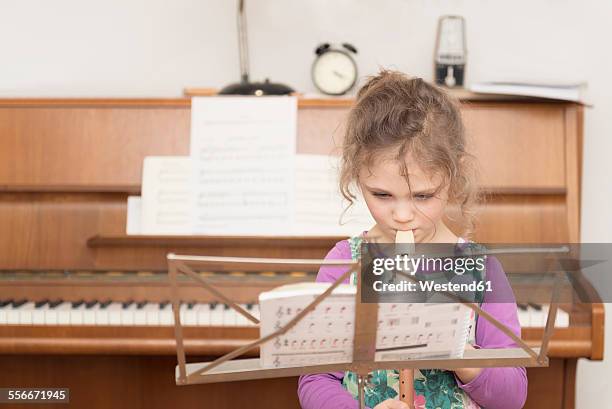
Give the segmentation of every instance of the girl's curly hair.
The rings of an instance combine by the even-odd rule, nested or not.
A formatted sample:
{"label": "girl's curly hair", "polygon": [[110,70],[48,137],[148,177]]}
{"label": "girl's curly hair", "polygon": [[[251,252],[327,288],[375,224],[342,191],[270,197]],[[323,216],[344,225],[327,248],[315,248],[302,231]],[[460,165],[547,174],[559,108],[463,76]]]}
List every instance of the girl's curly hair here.
{"label": "girl's curly hair", "polygon": [[382,154],[394,154],[402,169],[402,173],[410,184],[405,161],[408,152],[424,171],[442,178],[441,188],[448,186],[448,203],[457,206],[461,216],[459,222],[466,236],[473,232],[475,219],[474,208],[480,197],[476,182],[477,172],[475,157],[466,151],[466,137],[458,101],[441,89],[418,78],[412,78],[398,71],[382,70],[378,75],[371,77],[359,91],[355,104],[349,112],[343,146],[339,182],[341,194],[349,201],[349,208],[357,198],[351,190],[351,185],[357,181],[361,168],[368,167]]}

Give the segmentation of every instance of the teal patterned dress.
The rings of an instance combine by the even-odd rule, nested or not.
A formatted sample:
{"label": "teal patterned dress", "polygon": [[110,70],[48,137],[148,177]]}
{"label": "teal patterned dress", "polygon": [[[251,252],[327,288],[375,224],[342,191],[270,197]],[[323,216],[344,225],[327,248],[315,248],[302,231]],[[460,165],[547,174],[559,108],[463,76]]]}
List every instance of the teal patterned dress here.
{"label": "teal patterned dress", "polygon": [[[457,384],[453,372],[435,369],[423,370],[414,370],[414,401],[415,409],[476,409],[480,407]],[[376,370],[368,374],[365,380],[364,391],[364,398],[366,406],[372,408],[385,400],[396,398],[399,394],[399,370]],[[343,386],[354,398],[358,400],[357,374],[349,371],[344,373]],[[349,238],[352,259],[355,260],[361,257],[361,246],[363,239],[359,237]],[[467,241],[460,250],[461,254],[466,256],[473,252],[480,251],[483,247]],[[485,274],[484,270],[469,271],[475,279],[482,280]],[[350,284],[356,284],[357,274],[353,272],[350,279]],[[480,293],[476,295],[476,302],[481,303],[485,293]],[[476,317],[472,315],[472,327],[474,327]]]}

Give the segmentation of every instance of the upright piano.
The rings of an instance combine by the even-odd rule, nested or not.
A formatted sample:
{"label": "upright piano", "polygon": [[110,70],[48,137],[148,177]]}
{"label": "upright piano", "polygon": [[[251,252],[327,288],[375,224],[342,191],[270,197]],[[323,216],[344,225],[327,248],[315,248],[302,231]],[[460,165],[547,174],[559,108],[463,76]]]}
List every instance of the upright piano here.
{"label": "upright piano", "polygon": [[[298,258],[323,258],[341,237],[294,237],[126,236],[127,196],[140,194],[142,161],[147,155],[187,155],[189,150],[190,99],[8,99],[0,100],[0,256],[0,383],[4,387],[68,387],[72,407],[107,408],[131,408],[204,407],[299,408],[296,378],[289,378],[208,385],[176,386],[174,382],[175,349],[165,255],[169,252],[182,254]],[[487,199],[479,208],[479,222],[473,240],[485,243],[579,243],[583,107],[576,104],[529,99],[485,98],[459,93],[471,147],[481,164],[481,184]],[[577,359],[603,359],[603,304],[572,304],[561,313],[550,346],[550,367],[528,370],[529,388],[527,408],[573,408]],[[258,337],[258,330],[202,289],[185,281],[180,285],[188,362],[215,358]],[[344,119],[352,100],[299,100],[297,152],[337,155],[340,151]],[[285,274],[273,271],[234,271],[222,270],[198,272],[210,278],[247,309],[256,314],[258,293],[291,282],[314,280],[317,271],[296,271]],[[542,319],[546,306],[521,306],[522,337],[535,345],[542,338]]]}

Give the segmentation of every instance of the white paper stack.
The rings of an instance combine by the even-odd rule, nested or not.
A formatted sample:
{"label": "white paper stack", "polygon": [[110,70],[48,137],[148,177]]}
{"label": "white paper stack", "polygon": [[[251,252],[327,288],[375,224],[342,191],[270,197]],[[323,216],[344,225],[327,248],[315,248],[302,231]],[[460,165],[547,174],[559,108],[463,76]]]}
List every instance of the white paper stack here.
{"label": "white paper stack", "polygon": [[535,81],[492,81],[488,82],[473,83],[469,88],[472,92],[479,93],[526,96],[569,101],[580,102],[584,102],[584,93],[586,86],[586,82],[557,82]]}
{"label": "white paper stack", "polygon": [[[454,303],[427,304],[423,303],[386,303],[379,305],[377,339],[375,361],[402,360],[425,358],[462,358],[470,325],[471,310],[463,305]],[[353,350],[356,287],[351,285],[340,285],[298,324],[286,333],[263,345],[261,349],[260,359],[263,367],[287,367],[305,365],[341,363],[351,362]],[[259,299],[261,315],[261,336],[267,336],[286,324],[332,284],[326,283],[302,283],[283,286],[260,295]]]}

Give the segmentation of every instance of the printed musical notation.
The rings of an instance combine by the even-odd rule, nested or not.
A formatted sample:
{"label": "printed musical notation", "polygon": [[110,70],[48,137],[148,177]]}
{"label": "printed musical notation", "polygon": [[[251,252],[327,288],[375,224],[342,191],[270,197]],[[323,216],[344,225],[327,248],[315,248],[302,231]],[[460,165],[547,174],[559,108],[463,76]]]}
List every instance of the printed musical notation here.
{"label": "printed musical notation", "polygon": [[195,211],[195,232],[209,234],[258,234],[266,230],[280,232],[293,224],[293,215],[291,207],[294,182],[293,176],[296,138],[297,103],[294,97],[204,97],[192,99],[191,134],[191,155],[194,159],[195,173],[194,188],[197,193]]}
{"label": "printed musical notation", "polygon": [[[379,304],[375,361],[427,358],[462,358],[472,319],[471,310],[463,305],[454,303],[387,303]],[[324,300],[300,322],[286,333],[261,347],[261,361],[263,367],[277,367],[351,362],[353,350],[356,286],[340,285],[331,295]],[[261,337],[266,336],[283,327],[328,287],[329,283],[303,283],[283,286],[260,295],[261,327]]]}
{"label": "printed musical notation", "polygon": [[193,168],[191,158],[180,156],[152,156],[144,158],[143,171],[141,205],[141,234],[191,234],[193,213],[192,192],[192,184]]}

